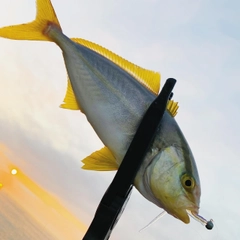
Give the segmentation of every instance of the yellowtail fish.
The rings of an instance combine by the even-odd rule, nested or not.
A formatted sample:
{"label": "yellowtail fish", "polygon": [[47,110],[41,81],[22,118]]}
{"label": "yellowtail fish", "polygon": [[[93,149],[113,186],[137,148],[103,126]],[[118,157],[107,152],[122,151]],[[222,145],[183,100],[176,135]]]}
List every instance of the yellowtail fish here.
{"label": "yellowtail fish", "polygon": [[[122,58],[108,50],[94,43],[78,38],[71,39],[64,35],[50,0],[37,0],[37,12],[36,19],[30,23],[0,28],[0,37],[21,40],[40,40],[54,42],[61,48],[69,78],[67,91],[62,108],[79,110],[86,115],[89,122],[106,147],[83,159],[84,169],[99,170],[115,170],[119,167],[140,122],[144,114],[159,92],[160,84],[160,74],[140,67]],[[198,173],[192,152],[174,117],[178,108],[177,102],[169,101],[168,108],[165,112],[159,129],[153,142],[134,181],[134,185],[144,197],[184,223],[190,223],[189,214],[207,226],[207,221],[198,215],[201,191]]]}

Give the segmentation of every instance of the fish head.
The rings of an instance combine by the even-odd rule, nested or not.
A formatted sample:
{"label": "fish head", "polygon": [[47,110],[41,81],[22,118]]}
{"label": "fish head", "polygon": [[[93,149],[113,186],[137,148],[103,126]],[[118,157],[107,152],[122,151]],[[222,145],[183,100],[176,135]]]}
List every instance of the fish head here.
{"label": "fish head", "polygon": [[143,180],[142,184],[139,188],[140,192],[149,200],[157,205],[176,218],[186,223],[190,223],[189,212],[193,215],[198,215],[201,191],[199,178],[196,166],[191,152],[177,146],[169,146],[158,152],[146,168],[142,178]]}
{"label": "fish head", "polygon": [[189,223],[190,221],[187,210],[196,213],[198,213],[201,191],[199,178],[196,169],[192,166],[187,166],[188,163],[193,163],[190,158],[187,162],[185,157],[192,158],[191,154],[186,157],[184,150],[175,146],[169,146],[164,149],[156,155],[151,164],[148,168],[146,174],[150,190],[154,198],[154,202],[161,207],[170,214],[175,217],[179,219],[185,223]]}

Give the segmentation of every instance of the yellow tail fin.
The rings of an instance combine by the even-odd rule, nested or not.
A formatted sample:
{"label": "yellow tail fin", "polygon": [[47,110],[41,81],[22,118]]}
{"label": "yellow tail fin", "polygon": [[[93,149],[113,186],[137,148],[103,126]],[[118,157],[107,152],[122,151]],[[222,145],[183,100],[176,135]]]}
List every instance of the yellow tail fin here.
{"label": "yellow tail fin", "polygon": [[23,24],[11,26],[0,28],[0,37],[19,40],[36,40],[51,41],[51,39],[47,37],[44,33],[47,29],[49,25],[54,25],[61,29],[60,25],[52,5],[50,0],[37,0],[36,3],[37,6],[37,10],[36,19],[32,22],[25,24]]}

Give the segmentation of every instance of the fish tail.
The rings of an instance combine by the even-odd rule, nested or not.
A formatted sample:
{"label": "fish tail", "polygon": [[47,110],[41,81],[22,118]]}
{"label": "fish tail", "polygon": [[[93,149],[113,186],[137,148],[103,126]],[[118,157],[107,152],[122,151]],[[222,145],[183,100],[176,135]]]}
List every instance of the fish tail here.
{"label": "fish tail", "polygon": [[35,20],[29,23],[17,25],[9,26],[1,28],[0,29],[0,37],[17,40],[33,40],[52,41],[50,37],[47,34],[49,27],[53,26],[58,29],[61,30],[61,28],[55,12],[51,2],[50,0],[36,0],[36,5],[37,11]]}

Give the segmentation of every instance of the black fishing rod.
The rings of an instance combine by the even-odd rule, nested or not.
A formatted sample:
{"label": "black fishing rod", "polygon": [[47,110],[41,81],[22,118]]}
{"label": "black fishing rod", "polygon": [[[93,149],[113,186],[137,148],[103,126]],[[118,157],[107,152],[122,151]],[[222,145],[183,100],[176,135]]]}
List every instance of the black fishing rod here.
{"label": "black fishing rod", "polygon": [[156,134],[156,131],[159,127],[168,102],[172,98],[173,94],[172,91],[176,82],[174,78],[168,78],[160,93],[150,106],[144,116],[140,124],[123,160],[112,182],[108,188],[99,204],[94,217],[83,239],[84,240],[108,240],[114,227],[117,223],[129,199],[133,186],[133,182],[145,156]]}

